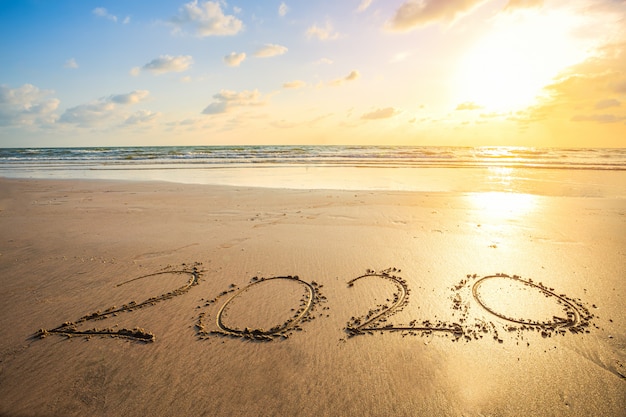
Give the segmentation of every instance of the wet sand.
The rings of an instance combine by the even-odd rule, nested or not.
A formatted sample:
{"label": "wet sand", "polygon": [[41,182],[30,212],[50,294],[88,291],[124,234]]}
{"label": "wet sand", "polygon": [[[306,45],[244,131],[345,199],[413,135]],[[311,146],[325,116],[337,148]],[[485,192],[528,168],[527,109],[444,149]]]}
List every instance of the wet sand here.
{"label": "wet sand", "polygon": [[625,198],[565,197],[494,193],[292,190],[139,182],[0,179],[0,416],[105,416],[112,415],[215,416],[265,415],[274,416],[556,415],[561,416],[622,415],[626,407],[626,281],[626,202]]}

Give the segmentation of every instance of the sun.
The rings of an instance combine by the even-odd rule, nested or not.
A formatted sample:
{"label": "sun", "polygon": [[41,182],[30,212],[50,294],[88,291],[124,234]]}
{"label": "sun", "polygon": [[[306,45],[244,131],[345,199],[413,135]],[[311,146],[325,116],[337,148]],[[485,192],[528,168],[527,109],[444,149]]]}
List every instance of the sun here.
{"label": "sun", "polygon": [[572,15],[555,12],[542,14],[539,10],[526,13],[506,14],[493,21],[491,30],[468,50],[460,64],[456,82],[457,102],[471,102],[489,111],[505,112],[518,110],[531,105],[541,96],[543,87],[549,84],[562,70],[586,58],[586,51],[576,42],[573,32],[578,23],[578,18]]}

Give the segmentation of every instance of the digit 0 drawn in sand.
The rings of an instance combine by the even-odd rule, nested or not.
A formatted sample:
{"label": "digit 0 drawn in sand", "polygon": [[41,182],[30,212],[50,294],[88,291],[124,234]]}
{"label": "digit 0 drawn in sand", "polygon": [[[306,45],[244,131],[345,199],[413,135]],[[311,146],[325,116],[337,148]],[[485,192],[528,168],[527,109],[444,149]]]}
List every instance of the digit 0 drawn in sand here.
{"label": "digit 0 drawn in sand", "polygon": [[168,299],[184,294],[190,290],[192,286],[197,285],[201,273],[198,269],[200,264],[196,263],[192,268],[186,267],[180,270],[167,270],[145,275],[131,279],[116,285],[116,287],[120,287],[126,284],[139,280],[167,274],[180,275],[186,275],[190,278],[184,285],[171,291],[158,296],[149,298],[139,303],[132,301],[119,307],[115,306],[110,307],[102,311],[97,311],[82,317],[73,322],[66,322],[52,329],[40,329],[34,336],[41,338],[51,334],[57,334],[69,337],[82,335],[85,336],[107,336],[123,338],[146,342],[154,342],[156,337],[153,333],[141,328],[136,328],[130,329],[124,328],[120,329],[106,328],[101,329],[95,328],[83,330],[79,330],[77,326],[89,321],[102,320],[116,315],[120,313],[129,312],[142,308],[151,306]]}
{"label": "digit 0 drawn in sand", "polygon": [[388,318],[399,312],[407,305],[409,301],[408,297],[410,292],[407,282],[401,277],[394,275],[395,272],[402,272],[398,269],[394,268],[390,268],[379,272],[369,270],[364,274],[349,281],[347,286],[352,287],[357,281],[369,278],[375,278],[387,280],[395,285],[397,290],[393,295],[393,299],[389,300],[392,305],[380,304],[369,310],[366,315],[357,317],[352,317],[348,322],[345,329],[349,337],[365,334],[372,334],[376,331],[385,331],[390,332],[399,331],[409,335],[424,334],[431,334],[435,332],[450,334],[457,339],[463,335],[463,330],[461,325],[457,323],[448,323],[440,321],[432,322],[429,320],[424,320],[418,324],[417,320],[413,320],[407,325],[403,325],[385,324]]}
{"label": "digit 0 drawn in sand", "polygon": [[[536,283],[531,279],[524,279],[519,276],[499,273],[478,278],[477,274],[467,275],[467,279],[461,280],[452,290],[456,292],[453,298],[453,309],[460,311],[462,316],[460,320],[464,322],[465,334],[467,340],[482,338],[484,333],[492,333],[494,339],[501,343],[503,342],[498,333],[498,328],[508,332],[517,332],[518,337],[522,337],[522,332],[529,331],[535,331],[540,332],[542,337],[550,337],[554,334],[565,335],[568,331],[573,334],[580,333],[589,333],[589,325],[594,317],[581,300],[568,297],[564,294],[557,294],[554,289],[546,286],[542,282]],[[531,303],[533,292],[535,297],[542,296],[553,301],[554,305],[544,305],[544,311],[552,311],[551,316],[543,319],[523,318],[522,314],[532,314],[533,307],[538,303]],[[474,317],[474,322],[470,324],[470,315],[469,304],[470,299],[477,303],[482,309],[505,322],[498,325],[493,322]],[[505,294],[503,290],[511,287],[518,297],[513,300],[510,294]],[[492,284],[492,292],[484,288]]]}
{"label": "digit 0 drawn in sand", "polygon": [[[326,301],[326,297],[321,294],[319,289],[323,286],[313,281],[309,283],[296,276],[279,276],[266,278],[253,277],[248,285],[238,289],[233,283],[229,289],[223,292],[213,299],[206,302],[205,307],[216,307],[223,297],[229,297],[221,303],[221,307],[214,314],[214,319],[213,323],[209,320],[210,312],[204,312],[200,314],[197,325],[198,335],[202,338],[206,338],[211,335],[218,335],[262,341],[270,341],[281,338],[286,339],[295,331],[302,331],[301,324],[315,319],[314,312],[317,306]],[[279,282],[300,284],[305,291],[297,309],[293,308],[294,314],[281,324],[276,325],[268,329],[238,326],[229,323],[226,316],[232,305],[238,302],[253,290],[263,285]]]}

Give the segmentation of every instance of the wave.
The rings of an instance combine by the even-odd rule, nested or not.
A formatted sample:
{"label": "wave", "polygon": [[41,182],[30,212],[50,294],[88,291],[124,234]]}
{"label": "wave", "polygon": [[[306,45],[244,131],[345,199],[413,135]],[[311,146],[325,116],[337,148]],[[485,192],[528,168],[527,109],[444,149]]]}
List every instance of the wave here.
{"label": "wave", "polygon": [[419,147],[397,146],[198,146],[63,148],[0,148],[0,166],[8,169],[23,166],[35,167],[58,166],[90,167],[95,169],[118,168],[141,168],[147,165],[172,168],[260,166],[287,166],[291,165],[365,167],[461,168],[486,167],[612,170],[626,170],[626,148],[544,148],[491,146],[485,147]]}

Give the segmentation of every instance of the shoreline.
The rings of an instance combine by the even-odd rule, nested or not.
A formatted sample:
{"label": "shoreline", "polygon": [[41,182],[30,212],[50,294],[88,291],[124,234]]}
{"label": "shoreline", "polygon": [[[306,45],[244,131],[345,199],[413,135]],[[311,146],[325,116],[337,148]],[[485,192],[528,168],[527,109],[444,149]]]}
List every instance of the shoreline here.
{"label": "shoreline", "polygon": [[[626,200],[620,197],[554,196],[492,193],[325,190],[298,190],[126,181],[0,179],[0,229],[4,231],[0,255],[0,416],[81,415],[381,415],[573,415],[617,415],[626,407],[626,346],[623,269],[626,250]],[[35,338],[38,329],[54,329],[66,322],[65,333]],[[178,294],[193,269],[198,268],[197,284]],[[137,328],[139,339],[154,335],[153,343],[126,338]],[[451,331],[435,331],[462,324],[461,338]],[[109,333],[82,333],[95,328]]]}
{"label": "shoreline", "polygon": [[180,184],[272,189],[307,190],[382,191],[471,193],[484,192],[518,193],[548,196],[556,196],[626,198],[626,171],[614,170],[583,170],[487,167],[481,168],[420,168],[292,167],[283,166],[279,168],[254,167],[236,168],[153,170],[68,170],[36,171],[30,174],[18,170],[9,175],[0,175],[0,179],[22,179],[60,181],[113,181]]}

